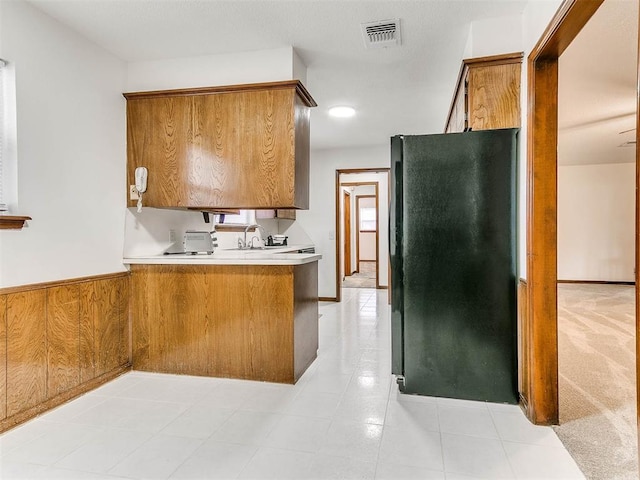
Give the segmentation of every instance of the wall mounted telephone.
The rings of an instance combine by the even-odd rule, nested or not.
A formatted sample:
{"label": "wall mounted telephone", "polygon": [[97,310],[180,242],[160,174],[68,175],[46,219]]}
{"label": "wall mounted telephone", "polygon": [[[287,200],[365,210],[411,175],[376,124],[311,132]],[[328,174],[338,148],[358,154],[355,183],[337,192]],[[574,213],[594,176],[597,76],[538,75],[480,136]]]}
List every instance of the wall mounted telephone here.
{"label": "wall mounted telephone", "polygon": [[135,187],[139,194],[145,192],[147,187],[147,180],[148,172],[146,167],[139,167],[135,169]]}
{"label": "wall mounted telephone", "polygon": [[142,194],[146,191],[147,187],[147,183],[148,171],[146,167],[137,167],[135,170],[135,188],[138,194],[137,211],[140,212],[142,211]]}

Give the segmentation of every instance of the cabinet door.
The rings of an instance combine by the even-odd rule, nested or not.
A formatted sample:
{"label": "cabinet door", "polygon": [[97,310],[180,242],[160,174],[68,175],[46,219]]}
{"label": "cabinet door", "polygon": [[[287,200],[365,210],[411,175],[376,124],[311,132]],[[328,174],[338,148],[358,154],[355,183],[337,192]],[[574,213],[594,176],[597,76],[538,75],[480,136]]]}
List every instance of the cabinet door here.
{"label": "cabinet door", "polygon": [[468,125],[473,130],[481,130],[520,127],[520,77],[521,63],[497,65],[469,68],[468,87]]}
{"label": "cabinet door", "polygon": [[[135,99],[127,101],[127,144],[128,166],[128,185],[134,185],[134,168],[143,166],[148,169],[147,191],[143,194],[143,204],[148,206],[167,207],[177,207],[190,206],[192,192],[191,181],[203,182],[207,179],[203,177],[198,164],[194,165],[189,157],[192,140],[192,111],[193,97],[185,97],[159,97],[147,99]],[[129,200],[129,206],[134,206],[136,201]]]}
{"label": "cabinet door", "polygon": [[[308,135],[309,107],[296,103],[297,96],[294,88],[257,90],[223,93],[143,98],[130,98],[127,104],[128,126],[128,183],[133,185],[135,168],[141,166],[148,168],[148,185],[143,197],[143,205],[170,208],[183,207],[212,209],[229,208],[308,208]],[[135,206],[135,201],[129,200],[129,206]],[[297,159],[297,148],[301,153]]]}
{"label": "cabinet door", "polygon": [[294,98],[296,91],[282,89],[227,93],[201,96],[196,99],[197,108],[194,117],[198,126],[194,128],[199,144],[197,149],[202,156],[214,154],[210,160],[216,165],[206,184],[199,185],[203,189],[210,189],[212,193],[208,201],[218,207],[241,208],[280,207],[295,206]]}
{"label": "cabinet door", "polygon": [[7,416],[11,416],[46,401],[47,391],[47,382],[46,321],[46,290],[42,289],[8,295],[7,318]]}

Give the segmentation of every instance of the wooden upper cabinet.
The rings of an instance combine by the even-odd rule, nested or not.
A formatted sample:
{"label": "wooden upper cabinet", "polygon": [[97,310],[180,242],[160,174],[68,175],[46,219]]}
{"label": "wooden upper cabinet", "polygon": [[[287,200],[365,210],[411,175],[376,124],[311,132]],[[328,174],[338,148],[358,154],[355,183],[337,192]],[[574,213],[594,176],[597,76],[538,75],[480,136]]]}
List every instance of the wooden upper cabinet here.
{"label": "wooden upper cabinet", "polygon": [[523,52],[509,54],[467,59],[463,62],[445,128],[446,133],[462,132],[470,130],[483,130],[520,127],[520,88],[521,68]]}
{"label": "wooden upper cabinet", "polygon": [[[163,208],[230,209],[277,208],[308,209],[309,185],[309,128],[310,108],[317,104],[298,80],[281,82],[152,92],[127,93],[127,119],[128,185],[134,185],[135,167],[145,166],[148,170],[147,190],[143,196],[143,205]],[[135,206],[136,200],[129,199],[128,206]]]}

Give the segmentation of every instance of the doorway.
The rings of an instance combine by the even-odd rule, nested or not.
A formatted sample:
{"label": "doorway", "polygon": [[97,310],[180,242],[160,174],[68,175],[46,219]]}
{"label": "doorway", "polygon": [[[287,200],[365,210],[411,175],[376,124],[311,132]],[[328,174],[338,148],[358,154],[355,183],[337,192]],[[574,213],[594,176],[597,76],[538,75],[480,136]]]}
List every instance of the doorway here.
{"label": "doorway", "polygon": [[[344,169],[336,170],[336,302],[341,300],[343,287],[353,287],[352,283],[362,281],[365,275],[363,271],[371,271],[369,279],[364,279],[365,285],[355,288],[364,288],[387,289],[389,285],[388,229],[387,229],[389,210],[389,168],[364,168],[362,169]],[[350,209],[351,220],[347,229],[345,219],[347,209]],[[349,206],[345,208],[346,190],[349,194]],[[352,275],[345,275],[349,270]],[[350,259],[346,258],[350,253]]]}
{"label": "doorway", "polygon": [[[350,182],[341,184],[342,189],[350,189],[353,208],[344,203],[345,232],[344,238],[345,264],[345,272],[343,279],[342,288],[378,288],[380,283],[378,278],[379,252],[379,231],[378,220],[379,216],[378,193],[379,186],[377,182]],[[351,214],[352,222],[348,228],[346,224],[348,215],[352,208],[355,210],[355,220]],[[352,252],[355,248],[355,256],[353,260],[349,254],[349,261],[347,252]],[[352,271],[351,275],[347,274],[347,268]]]}
{"label": "doorway", "polygon": [[635,136],[637,69],[637,44],[628,40],[637,37],[638,3],[605,0],[597,11],[560,57],[558,64],[557,241],[558,392],[559,426],[553,428],[587,478],[638,478],[635,376],[635,315],[634,310],[635,218],[635,150],[626,146]]}
{"label": "doorway", "polygon": [[[529,57],[528,80],[528,105],[527,184],[527,281],[521,281],[519,292],[523,307],[522,314],[522,342],[523,350],[521,396],[524,409],[531,421],[538,424],[557,424],[559,419],[558,387],[557,260],[557,188],[558,88],[558,59],[601,5],[602,1],[565,0]],[[638,172],[636,168],[635,224],[638,224]],[[638,231],[636,226],[634,245],[636,272],[638,267]],[[638,290],[634,287],[636,322],[638,313]],[[638,327],[636,323],[635,330],[637,342]],[[636,130],[636,159],[638,134]],[[636,380],[638,373],[636,353]]]}

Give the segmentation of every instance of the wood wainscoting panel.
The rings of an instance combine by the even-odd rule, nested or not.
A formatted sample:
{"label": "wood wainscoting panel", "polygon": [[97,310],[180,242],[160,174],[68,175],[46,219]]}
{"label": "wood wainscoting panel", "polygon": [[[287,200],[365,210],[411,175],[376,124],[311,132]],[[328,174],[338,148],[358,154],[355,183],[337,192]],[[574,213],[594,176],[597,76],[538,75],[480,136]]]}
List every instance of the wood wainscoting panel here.
{"label": "wood wainscoting panel", "polygon": [[46,337],[46,290],[41,289],[32,291],[16,293],[7,295],[7,417],[45,401],[47,396],[47,360]]}
{"label": "wood wainscoting panel", "polygon": [[119,279],[87,282],[80,285],[81,306],[80,311],[80,371],[82,382],[113,370],[124,363],[128,363],[128,332],[128,327],[124,323],[128,306],[127,290],[128,277]]}
{"label": "wood wainscoting panel", "polygon": [[[139,370],[257,380],[294,384],[294,346],[297,336],[307,334],[296,332],[295,313],[311,311],[312,305],[299,309],[294,304],[294,266],[132,265],[132,306],[133,368]],[[301,275],[315,275],[316,280],[307,280],[309,291],[316,285],[313,294],[306,293],[305,301],[315,303],[315,318],[316,332],[307,343],[314,343],[313,352],[317,351],[317,266],[295,273]]]}
{"label": "wood wainscoting panel", "polygon": [[131,345],[130,322],[129,314],[130,310],[130,276],[115,279],[117,296],[117,303],[119,322],[119,341],[117,359],[118,357],[117,365],[123,365],[130,364],[131,360]]}
{"label": "wood wainscoting panel", "polygon": [[80,383],[79,353],[79,285],[65,285],[47,289],[47,323],[46,327],[47,343],[47,357],[48,373],[47,377],[48,397],[55,396],[76,386]]}
{"label": "wood wainscoting panel", "polygon": [[6,345],[7,347],[6,339],[6,308],[7,304],[6,295],[0,295],[0,419],[5,419],[7,411],[6,396],[6,358]]}
{"label": "wood wainscoting panel", "polygon": [[317,356],[318,344],[318,299],[317,295],[318,289],[318,262],[294,266],[294,283],[295,311],[294,316],[295,320],[294,331],[296,332],[294,346],[294,373],[296,382]]}
{"label": "wood wainscoting panel", "polygon": [[94,317],[96,297],[93,283],[88,282],[79,284],[79,296],[80,300],[79,307],[79,359],[80,381],[83,383],[95,377],[96,375],[96,354],[94,346],[95,344],[95,322]]}
{"label": "wood wainscoting panel", "polygon": [[116,282],[93,282],[93,287],[96,293],[93,308],[95,327],[94,326],[95,335],[93,348],[96,353],[96,369],[95,376],[99,376],[116,368],[119,364],[120,350],[120,314],[121,310],[118,285]]}
{"label": "wood wainscoting panel", "polygon": [[112,274],[72,279],[0,289],[0,432],[10,428],[89,390],[130,368],[129,301],[130,273],[124,272]]}

